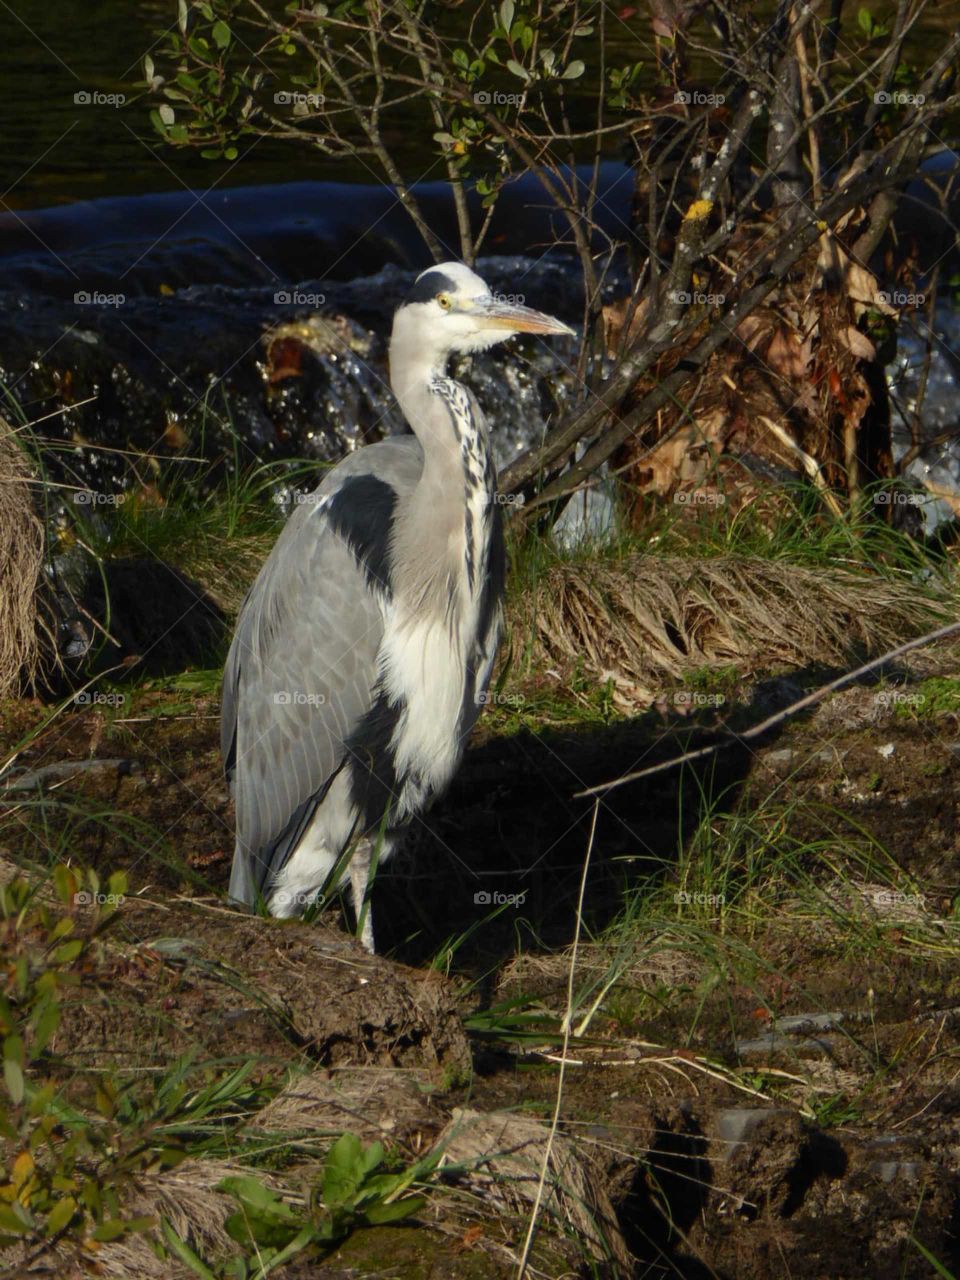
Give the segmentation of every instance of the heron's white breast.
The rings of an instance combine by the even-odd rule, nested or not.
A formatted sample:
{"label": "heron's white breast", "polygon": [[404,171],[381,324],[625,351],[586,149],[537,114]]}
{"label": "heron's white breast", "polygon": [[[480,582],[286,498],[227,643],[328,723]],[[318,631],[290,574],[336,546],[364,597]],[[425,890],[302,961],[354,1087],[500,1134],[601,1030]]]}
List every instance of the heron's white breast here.
{"label": "heron's white breast", "polygon": [[421,778],[430,790],[440,790],[448,783],[459,762],[462,749],[459,730],[466,675],[466,656],[474,640],[475,618],[450,629],[449,620],[403,614],[399,608],[387,622],[381,651],[384,682],[389,696],[404,708],[394,733],[393,744],[398,778],[410,773]]}

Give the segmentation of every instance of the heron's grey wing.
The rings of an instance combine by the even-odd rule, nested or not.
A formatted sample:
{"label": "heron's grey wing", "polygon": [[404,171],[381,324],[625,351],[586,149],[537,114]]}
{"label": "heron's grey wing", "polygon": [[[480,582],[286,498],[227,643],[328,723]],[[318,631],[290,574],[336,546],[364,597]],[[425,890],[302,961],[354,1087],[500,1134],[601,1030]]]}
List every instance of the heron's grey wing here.
{"label": "heron's grey wing", "polygon": [[288,522],[242,607],[224,674],[222,747],[236,802],[237,841],[229,895],[251,905],[294,850],[316,808],[345,761],[349,736],[371,706],[386,602],[389,598],[389,533],[398,492],[416,483],[423,457],[403,440],[370,447],[342,462]]}

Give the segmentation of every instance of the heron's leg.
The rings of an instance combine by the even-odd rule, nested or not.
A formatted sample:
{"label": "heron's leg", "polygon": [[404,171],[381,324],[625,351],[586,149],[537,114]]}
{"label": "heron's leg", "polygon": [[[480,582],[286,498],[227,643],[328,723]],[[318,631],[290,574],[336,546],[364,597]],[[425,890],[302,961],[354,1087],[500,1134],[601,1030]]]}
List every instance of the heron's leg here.
{"label": "heron's leg", "polygon": [[367,899],[369,887],[372,847],[370,840],[365,838],[360,840],[354,849],[350,860],[349,869],[351,888],[351,896],[357,922],[359,923],[366,903],[366,908],[360,937],[362,944],[372,955],[375,951],[372,917],[372,905]]}

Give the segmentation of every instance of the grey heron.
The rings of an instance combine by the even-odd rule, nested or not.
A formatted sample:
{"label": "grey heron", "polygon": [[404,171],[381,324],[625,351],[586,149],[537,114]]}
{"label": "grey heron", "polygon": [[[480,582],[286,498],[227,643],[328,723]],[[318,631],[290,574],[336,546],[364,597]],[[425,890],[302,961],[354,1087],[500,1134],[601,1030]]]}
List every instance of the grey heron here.
{"label": "grey heron", "polygon": [[488,431],[474,395],[444,372],[451,353],[483,350],[517,333],[571,334],[569,327],[548,315],[494,296],[484,281],[461,263],[449,262],[424,271],[395,315],[389,349],[391,387],[413,435],[390,438],[347,455],[291,515],[242,606],[224,672],[221,737],[226,773],[236,801],[236,842],[229,889],[231,899],[252,907],[261,900],[275,916],[299,915],[334,874],[343,883],[347,875],[364,946],[373,951],[372,919],[366,899],[374,850],[385,859],[408,824],[445,788],[458,766],[491,675],[500,632],[505,565],[502,525]]}

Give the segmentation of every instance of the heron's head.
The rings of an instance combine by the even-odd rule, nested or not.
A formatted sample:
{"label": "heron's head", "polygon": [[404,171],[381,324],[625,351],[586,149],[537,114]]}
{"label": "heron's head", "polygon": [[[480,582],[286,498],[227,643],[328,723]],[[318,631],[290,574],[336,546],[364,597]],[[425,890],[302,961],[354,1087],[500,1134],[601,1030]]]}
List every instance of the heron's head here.
{"label": "heron's head", "polygon": [[410,293],[395,315],[392,342],[400,340],[440,363],[451,353],[483,350],[519,333],[571,335],[574,331],[561,321],[525,306],[521,297],[495,295],[480,277],[461,263],[449,262],[427,269],[418,277]]}

